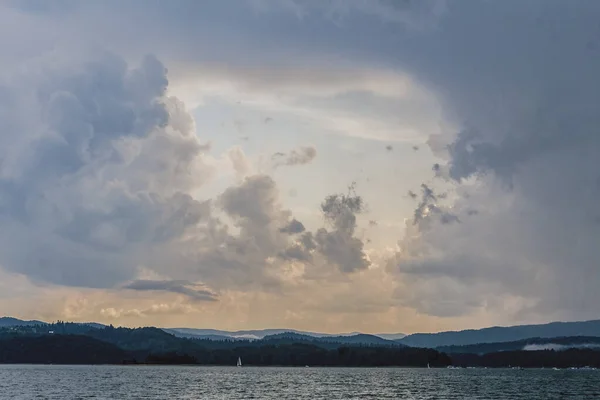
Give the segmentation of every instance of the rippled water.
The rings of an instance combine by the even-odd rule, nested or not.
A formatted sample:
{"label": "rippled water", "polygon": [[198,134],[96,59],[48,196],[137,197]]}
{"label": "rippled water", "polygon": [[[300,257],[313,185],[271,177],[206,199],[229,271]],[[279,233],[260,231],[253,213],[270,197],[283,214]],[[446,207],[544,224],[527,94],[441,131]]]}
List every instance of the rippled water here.
{"label": "rippled water", "polygon": [[217,399],[480,399],[583,399],[600,398],[600,371],[504,370],[386,369],[334,368],[275,368],[115,366],[32,366],[0,365],[0,399]]}

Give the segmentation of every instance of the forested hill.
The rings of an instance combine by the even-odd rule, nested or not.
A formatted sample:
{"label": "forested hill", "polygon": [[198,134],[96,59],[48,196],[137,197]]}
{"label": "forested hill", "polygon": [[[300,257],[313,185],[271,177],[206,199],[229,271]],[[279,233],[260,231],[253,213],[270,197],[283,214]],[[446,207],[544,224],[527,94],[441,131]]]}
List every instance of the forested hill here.
{"label": "forested hill", "polygon": [[388,347],[407,347],[395,341],[383,339],[375,335],[359,334],[348,336],[338,336],[316,337],[290,332],[272,335],[266,336],[259,342],[273,344],[282,344],[299,343],[314,344],[322,347],[331,348],[336,348],[342,346],[358,345],[361,346]]}
{"label": "forested hill", "polygon": [[21,326],[27,326],[40,325],[45,324],[44,322],[35,320],[28,321],[20,320],[16,318],[10,317],[0,317],[0,328],[4,327]]}
{"label": "forested hill", "polygon": [[129,357],[127,352],[114,345],[90,337],[78,335],[44,335],[42,336],[17,336],[0,338],[0,363],[6,363],[15,364],[19,363],[42,364],[115,364],[125,362]]}
{"label": "forested hill", "polygon": [[[135,337],[134,342],[142,337],[146,340],[161,340],[174,343],[178,339],[192,339],[205,342],[204,347],[215,348],[229,347],[233,341],[239,344],[254,342],[254,345],[272,344],[299,343],[315,344],[321,347],[334,348],[344,345],[352,346],[356,345],[365,346],[396,347],[405,346],[395,341],[384,339],[374,335],[362,334],[335,336],[331,335],[322,337],[307,335],[295,332],[284,332],[266,336],[261,339],[249,339],[210,335],[206,336],[182,335],[174,331],[151,327],[141,328],[135,330],[124,328],[104,329],[111,328],[103,325],[90,323],[71,323],[58,321],[60,322],[49,324],[43,322],[19,325],[12,324],[7,327],[15,330],[32,333],[53,332],[59,334],[83,334],[102,339],[110,336],[114,339],[118,337],[122,340],[127,340],[131,337]],[[115,343],[120,345],[123,343]]]}
{"label": "forested hill", "polygon": [[592,320],[594,321],[572,322],[555,322],[546,324],[534,325],[528,325],[505,327],[493,327],[474,330],[453,331],[436,333],[420,333],[409,335],[396,341],[409,346],[422,347],[437,348],[441,346],[458,346],[487,343],[510,342],[531,338],[546,338],[576,336],[583,336],[600,337],[600,320]]}
{"label": "forested hill", "polygon": [[472,345],[458,346],[440,346],[435,350],[448,353],[466,353],[481,354],[505,351],[514,351],[523,350],[527,351],[542,350],[552,350],[559,351],[571,348],[583,348],[596,349],[600,350],[600,337],[575,336],[575,337],[541,338],[532,338],[511,342],[489,343],[484,343]]}
{"label": "forested hill", "polygon": [[[271,340],[276,339],[284,341],[284,337],[292,337],[302,342],[311,343],[335,343],[351,345],[358,344],[363,345],[392,346],[396,344],[417,347],[437,348],[441,346],[458,346],[505,342],[513,342],[531,338],[573,337],[577,336],[600,337],[600,320],[578,322],[556,322],[545,324],[499,327],[435,333],[416,333],[397,339],[401,334],[371,334],[353,333],[335,335],[331,334],[280,329],[247,330],[241,331],[225,331],[210,329],[180,328],[167,329],[159,328],[161,330],[179,337],[184,338],[230,342],[231,341]],[[33,326],[39,325],[40,329],[53,328],[41,321],[26,321],[10,317],[0,317],[0,328],[6,327]],[[102,329],[105,325],[90,322],[76,324],[81,326]]]}
{"label": "forested hill", "polygon": [[[153,328],[132,329],[107,327],[102,329],[93,329],[83,335],[13,331],[0,333],[0,362],[7,363],[97,364],[110,363],[192,364],[215,365],[235,365],[239,356],[243,359],[245,365],[264,366],[272,365],[289,366],[389,366],[422,367],[428,365],[441,367],[450,365],[451,361],[449,357],[435,350],[402,347],[344,346],[330,347],[304,343],[288,343],[272,344],[268,341],[239,342],[239,341],[219,342],[178,338],[159,329]],[[70,325],[66,324],[57,330],[68,330]]]}

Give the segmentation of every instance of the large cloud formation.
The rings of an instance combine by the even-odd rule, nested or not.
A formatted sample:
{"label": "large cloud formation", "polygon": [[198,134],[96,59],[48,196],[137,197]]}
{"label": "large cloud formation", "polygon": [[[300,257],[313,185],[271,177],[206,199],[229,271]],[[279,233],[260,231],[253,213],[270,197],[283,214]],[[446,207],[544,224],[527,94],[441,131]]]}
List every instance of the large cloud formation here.
{"label": "large cloud formation", "polygon": [[[263,0],[232,7],[221,2],[129,2],[75,3],[9,2],[0,13],[0,43],[5,50],[0,66],[4,67],[20,56],[32,57],[32,64],[5,79],[0,89],[0,264],[43,281],[74,285],[110,287],[136,279],[138,268],[152,269],[166,281],[205,283],[217,287],[279,286],[283,263],[303,264],[308,275],[327,268],[345,272],[366,271],[370,263],[356,234],[358,210],[347,197],[334,196],[323,204],[329,226],[311,233],[281,205],[275,181],[264,175],[253,176],[240,150],[230,153],[241,182],[211,201],[200,201],[191,194],[211,176],[212,170],[203,153],[209,149],[195,136],[193,121],[180,102],[166,95],[167,81],[164,67],[152,56],[134,68],[118,56],[103,53],[75,62],[58,57],[42,62],[38,54],[60,40],[74,49],[98,42],[131,58],[152,48],[160,57],[192,68],[204,62],[232,65],[231,71],[259,70],[285,58],[287,65],[334,64],[332,54],[345,58],[343,64],[384,66],[418,81],[442,103],[445,117],[459,128],[429,139],[430,150],[439,158],[430,181],[408,195],[418,201],[397,253],[388,265],[400,288],[396,300],[422,313],[438,316],[468,315],[481,310],[513,314],[517,317],[572,318],[597,317],[600,220],[597,204],[600,187],[599,82],[600,58],[600,3],[593,0],[463,1],[300,1],[275,2]],[[277,81],[276,73],[259,80],[237,74],[250,88]],[[403,86],[372,83],[389,97]],[[302,72],[293,88],[305,85]],[[223,21],[239,21],[234,30]],[[313,79],[310,84],[323,87],[323,80]],[[355,90],[369,93],[366,83]]]}
{"label": "large cloud formation", "polygon": [[[197,136],[193,119],[180,101],[167,95],[167,70],[154,56],[145,57],[138,67],[130,67],[122,58],[110,53],[99,53],[85,61],[74,64],[41,64],[3,83],[0,92],[2,142],[0,180],[0,264],[7,269],[25,274],[36,280],[58,284],[89,287],[116,287],[137,277],[142,270],[150,270],[172,280],[136,280],[128,285],[128,289],[169,291],[197,299],[213,300],[216,296],[208,289],[197,290],[193,287],[203,281],[220,288],[241,288],[257,286],[277,287],[282,259],[276,256],[290,245],[291,236],[304,231],[305,227],[281,206],[275,181],[267,175],[253,175],[224,191],[220,197],[212,201],[200,201],[191,195],[214,173],[204,155],[209,149]],[[343,255],[345,245],[357,246],[349,226],[335,251]],[[294,152],[287,164],[306,163],[316,152],[308,147],[300,161]],[[335,262],[343,269],[350,260],[339,259]],[[333,252],[333,243],[322,251]]]}

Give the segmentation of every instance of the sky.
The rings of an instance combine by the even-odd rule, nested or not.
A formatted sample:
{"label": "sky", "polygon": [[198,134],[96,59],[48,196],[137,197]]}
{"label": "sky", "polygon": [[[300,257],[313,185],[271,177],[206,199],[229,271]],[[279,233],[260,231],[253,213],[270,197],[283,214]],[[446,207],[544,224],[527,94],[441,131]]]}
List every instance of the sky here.
{"label": "sky", "polygon": [[527,323],[600,318],[600,208],[600,2],[593,0],[196,0],[111,0],[92,2],[69,0],[6,0],[0,3],[0,246],[0,314],[28,319],[92,321],[117,325],[235,329],[288,328],[326,332],[428,332]]}

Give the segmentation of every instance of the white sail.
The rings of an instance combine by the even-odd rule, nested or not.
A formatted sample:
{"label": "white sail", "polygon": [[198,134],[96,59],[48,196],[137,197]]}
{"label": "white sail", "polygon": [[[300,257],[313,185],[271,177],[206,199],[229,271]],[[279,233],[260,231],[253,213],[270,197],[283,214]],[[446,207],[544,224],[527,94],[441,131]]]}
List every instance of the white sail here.
{"label": "white sail", "polygon": [[237,366],[240,367],[242,366],[241,357],[238,357]]}

